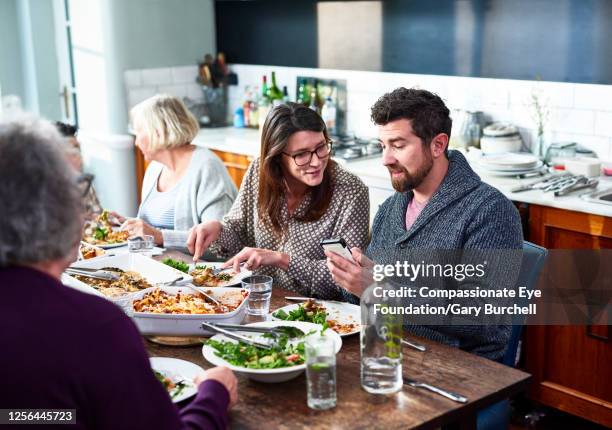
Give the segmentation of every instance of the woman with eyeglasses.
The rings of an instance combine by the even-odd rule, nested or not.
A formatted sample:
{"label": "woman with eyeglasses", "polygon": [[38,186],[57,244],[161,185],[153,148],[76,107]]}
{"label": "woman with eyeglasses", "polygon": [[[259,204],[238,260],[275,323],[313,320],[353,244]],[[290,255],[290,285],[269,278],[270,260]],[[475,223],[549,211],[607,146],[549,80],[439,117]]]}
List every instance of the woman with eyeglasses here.
{"label": "woman with eyeglasses", "polygon": [[366,245],[368,238],[369,212],[369,197],[367,188],[358,177],[346,171],[330,159],[332,144],[322,118],[311,109],[295,103],[288,103],[274,107],[266,119],[262,132],[260,157],[252,162],[244,178],[236,200],[230,211],[221,221],[204,222],[192,228],[186,245],[196,260],[208,249],[223,258],[231,257],[224,265],[238,270],[241,263],[258,274],[267,274],[273,277],[276,285],[295,291],[303,295],[325,299],[349,299],[348,293],[334,283],[326,265],[326,257],[320,243],[322,239],[343,238],[350,247]]}

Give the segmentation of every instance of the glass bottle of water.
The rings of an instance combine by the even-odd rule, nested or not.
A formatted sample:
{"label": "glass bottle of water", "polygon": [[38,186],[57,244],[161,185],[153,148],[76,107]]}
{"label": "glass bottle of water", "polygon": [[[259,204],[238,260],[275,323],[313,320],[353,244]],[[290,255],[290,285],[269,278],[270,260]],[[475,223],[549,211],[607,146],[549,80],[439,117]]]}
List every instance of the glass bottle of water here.
{"label": "glass bottle of water", "polygon": [[402,317],[392,313],[393,310],[401,305],[400,299],[391,297],[386,293],[394,288],[389,283],[375,283],[365,290],[361,297],[361,304],[362,326],[360,338],[361,344],[361,384],[364,390],[376,394],[388,394],[398,392],[402,387],[402,350],[401,346],[402,332]]}

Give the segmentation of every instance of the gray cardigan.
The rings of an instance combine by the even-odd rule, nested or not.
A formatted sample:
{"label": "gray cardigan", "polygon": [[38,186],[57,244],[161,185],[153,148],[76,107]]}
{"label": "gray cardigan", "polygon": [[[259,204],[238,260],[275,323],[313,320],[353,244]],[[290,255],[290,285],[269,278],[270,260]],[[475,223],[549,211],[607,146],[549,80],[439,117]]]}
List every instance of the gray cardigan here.
{"label": "gray cardigan", "polygon": [[[401,193],[397,192],[386,200],[378,210],[373,223],[372,238],[366,253],[378,264],[393,264],[397,261],[409,261],[411,256],[422,255],[435,250],[496,250],[487,252],[499,256],[498,250],[518,250],[522,249],[523,236],[518,211],[512,203],[496,189],[482,182],[479,177],[471,168],[462,154],[457,151],[449,151],[449,169],[443,182],[408,231],[405,226],[405,215],[407,206],[413,195],[412,191]],[[504,353],[511,329],[508,325],[407,325],[408,330],[415,334],[475,353],[491,359],[500,359]],[[513,258],[503,260],[503,264],[490,264],[497,272],[498,279],[506,279],[512,288],[521,263],[516,251],[510,251]],[[413,286],[406,277],[392,280],[401,284]],[[432,303],[431,299],[419,303],[419,299],[409,299],[413,304]]]}
{"label": "gray cardigan", "polygon": [[[225,167],[217,156],[207,149],[202,147],[195,147],[187,172],[180,182],[180,187],[176,196],[174,212],[174,230],[162,230],[164,247],[185,249],[188,236],[188,230],[195,225],[208,220],[221,220],[231,207],[237,195],[237,191]],[[163,168],[161,163],[153,161],[147,168],[143,181],[142,190],[142,203],[146,202],[153,190],[157,185],[158,178]],[[141,215],[139,207],[138,215],[139,219]]]}

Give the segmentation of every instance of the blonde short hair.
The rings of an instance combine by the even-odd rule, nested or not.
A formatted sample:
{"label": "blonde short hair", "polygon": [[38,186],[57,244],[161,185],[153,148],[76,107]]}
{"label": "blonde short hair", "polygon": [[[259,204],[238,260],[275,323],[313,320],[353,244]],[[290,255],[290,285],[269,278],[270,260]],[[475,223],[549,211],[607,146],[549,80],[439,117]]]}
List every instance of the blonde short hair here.
{"label": "blonde short hair", "polygon": [[179,98],[170,95],[160,94],[147,99],[133,107],[130,112],[132,126],[140,128],[148,137],[150,148],[152,150],[166,149],[181,146],[191,143],[199,131],[199,125],[196,119]]}

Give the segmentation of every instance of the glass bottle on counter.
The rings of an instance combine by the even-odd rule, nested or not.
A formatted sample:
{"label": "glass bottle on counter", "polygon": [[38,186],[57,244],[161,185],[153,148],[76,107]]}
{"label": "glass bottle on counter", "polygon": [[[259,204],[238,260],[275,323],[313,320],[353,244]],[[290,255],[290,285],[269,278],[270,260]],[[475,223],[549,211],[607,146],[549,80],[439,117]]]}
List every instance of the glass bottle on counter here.
{"label": "glass bottle on counter", "polygon": [[258,123],[259,129],[261,129],[270,110],[271,106],[271,101],[269,97],[269,88],[267,84],[267,78],[264,74],[261,95],[258,106]]}
{"label": "glass bottle on counter", "polygon": [[252,95],[250,99],[249,110],[249,125],[247,126],[254,128],[259,128],[259,87],[255,86],[251,93]]}
{"label": "glass bottle on counter", "polygon": [[326,125],[327,130],[331,134],[336,134],[336,123],[337,111],[336,106],[330,96],[328,96],[325,101],[321,110],[321,116]]}
{"label": "glass bottle on counter", "polygon": [[244,127],[249,127],[251,123],[251,117],[250,113],[252,93],[251,91],[251,87],[247,85],[245,88],[244,98],[242,103],[244,123]]}
{"label": "glass bottle on counter", "polygon": [[392,313],[393,309],[401,307],[401,299],[394,297],[388,297],[396,295],[386,293],[395,288],[389,283],[374,283],[364,291],[361,297],[361,314],[362,326],[360,338],[361,366],[361,385],[365,391],[376,394],[390,394],[401,390],[403,384],[402,371],[402,349],[401,345],[402,333],[402,317]]}
{"label": "glass bottle on counter", "polygon": [[308,90],[306,79],[301,79],[298,88],[297,103],[305,106],[309,106],[310,102],[310,96]]}
{"label": "glass bottle on counter", "polygon": [[275,106],[281,103],[283,99],[283,94],[277,85],[275,72],[273,70],[271,73],[271,85],[268,89],[267,93],[271,104]]}
{"label": "glass bottle on counter", "polygon": [[319,109],[318,96],[317,98],[318,88],[318,84],[316,81],[312,87],[310,94],[310,103],[308,107],[318,113],[320,113]]}
{"label": "glass bottle on counter", "polygon": [[290,98],[289,98],[287,86],[283,86],[283,103],[286,103],[290,101]]}

